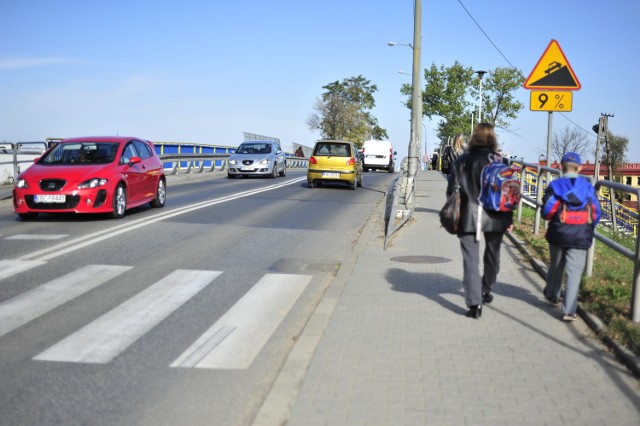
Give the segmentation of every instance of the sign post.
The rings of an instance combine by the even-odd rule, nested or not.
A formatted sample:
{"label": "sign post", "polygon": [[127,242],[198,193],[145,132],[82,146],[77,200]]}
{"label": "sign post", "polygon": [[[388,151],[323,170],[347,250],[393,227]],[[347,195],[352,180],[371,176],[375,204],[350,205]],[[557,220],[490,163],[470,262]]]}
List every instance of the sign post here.
{"label": "sign post", "polygon": [[[523,88],[531,90],[530,101],[530,111],[548,111],[548,125],[546,163],[548,168],[551,164],[551,158],[553,111],[570,112],[572,108],[573,97],[571,91],[580,90],[581,85],[557,41],[552,39],[525,82]],[[546,186],[550,183],[550,173],[546,172]],[[536,210],[536,226],[539,221],[539,210]],[[541,198],[542,191],[537,192]],[[537,199],[539,204],[542,199]],[[539,185],[542,185],[539,178]]]}

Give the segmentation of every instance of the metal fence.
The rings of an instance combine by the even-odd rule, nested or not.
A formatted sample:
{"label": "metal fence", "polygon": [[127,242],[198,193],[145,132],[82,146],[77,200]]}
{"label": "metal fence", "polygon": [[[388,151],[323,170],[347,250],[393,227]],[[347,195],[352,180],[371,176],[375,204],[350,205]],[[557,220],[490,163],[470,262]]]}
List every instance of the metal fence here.
{"label": "metal fence", "polygon": [[[197,173],[227,170],[227,160],[234,151],[236,147],[174,142],[158,142],[153,144],[159,157],[163,161],[164,167],[170,174],[185,173]],[[48,148],[51,143],[55,143],[58,139],[51,138],[44,142],[5,142],[0,144],[0,154],[4,154],[9,160],[0,161],[0,166],[7,166],[10,172],[9,179],[14,180],[20,172],[22,164],[30,164]],[[286,163],[288,168],[307,168],[309,158],[286,156]]]}

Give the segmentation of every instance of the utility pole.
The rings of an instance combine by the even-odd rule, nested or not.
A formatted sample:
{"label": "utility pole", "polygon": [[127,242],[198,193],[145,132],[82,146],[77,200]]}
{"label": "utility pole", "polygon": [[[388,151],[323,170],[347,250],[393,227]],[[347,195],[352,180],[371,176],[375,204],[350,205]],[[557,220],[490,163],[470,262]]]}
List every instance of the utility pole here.
{"label": "utility pole", "polygon": [[591,128],[597,133],[596,148],[595,152],[594,173],[594,179],[596,183],[599,179],[600,169],[600,146],[601,136],[603,133],[603,127],[604,123],[603,116],[601,116],[597,125],[595,125]]}
{"label": "utility pole", "polygon": [[[611,152],[611,147],[608,129],[608,117],[614,117],[614,114],[601,113],[603,133],[605,143],[605,147],[606,155],[608,166],[608,178],[610,182],[613,182],[613,164]],[[616,202],[615,197],[615,191],[613,188],[609,188],[610,196],[611,215],[612,221],[612,226],[613,232],[617,234]]]}
{"label": "utility pole", "polygon": [[414,15],[413,55],[412,82],[412,97],[411,120],[411,138],[408,151],[408,178],[413,179],[417,173],[419,160],[421,141],[420,139],[422,114],[422,96],[420,72],[421,42],[421,17],[422,13],[421,4],[421,0],[415,0]]}
{"label": "utility pole", "polygon": [[484,75],[488,71],[480,70],[474,72],[478,74],[479,80],[479,107],[478,105],[479,110],[478,119],[478,123],[479,123],[483,122],[482,117],[482,105],[483,101],[482,94],[482,79]]}

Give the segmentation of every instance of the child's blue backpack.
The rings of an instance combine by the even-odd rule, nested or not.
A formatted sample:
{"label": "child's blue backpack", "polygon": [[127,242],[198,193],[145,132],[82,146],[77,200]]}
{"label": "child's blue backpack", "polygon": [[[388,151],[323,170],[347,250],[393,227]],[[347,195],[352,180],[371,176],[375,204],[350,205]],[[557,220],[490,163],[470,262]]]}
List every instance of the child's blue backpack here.
{"label": "child's blue backpack", "polygon": [[504,164],[500,156],[491,156],[491,161],[483,169],[481,173],[481,191],[477,202],[487,211],[506,212],[511,212],[517,207],[521,199],[520,182],[517,176],[518,168]]}

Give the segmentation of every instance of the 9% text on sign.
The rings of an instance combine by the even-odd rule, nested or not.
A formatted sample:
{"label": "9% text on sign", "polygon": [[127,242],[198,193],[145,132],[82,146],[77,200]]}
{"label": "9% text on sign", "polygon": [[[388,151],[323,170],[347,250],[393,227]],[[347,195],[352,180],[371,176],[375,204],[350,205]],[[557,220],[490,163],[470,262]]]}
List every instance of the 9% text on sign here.
{"label": "9% text on sign", "polygon": [[570,91],[555,91],[547,90],[543,91],[533,90],[530,93],[530,111],[551,111],[570,112],[572,109],[573,93]]}

